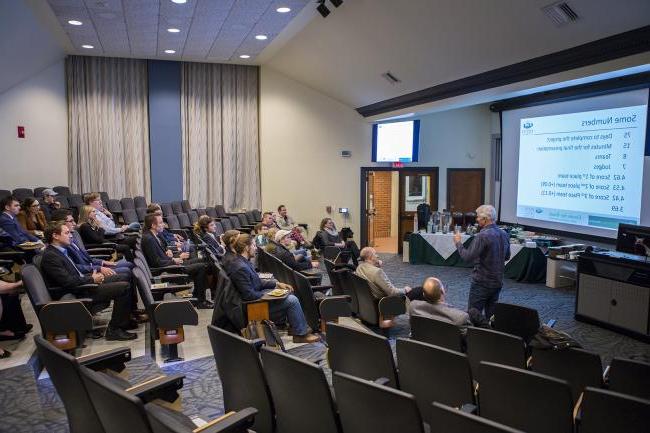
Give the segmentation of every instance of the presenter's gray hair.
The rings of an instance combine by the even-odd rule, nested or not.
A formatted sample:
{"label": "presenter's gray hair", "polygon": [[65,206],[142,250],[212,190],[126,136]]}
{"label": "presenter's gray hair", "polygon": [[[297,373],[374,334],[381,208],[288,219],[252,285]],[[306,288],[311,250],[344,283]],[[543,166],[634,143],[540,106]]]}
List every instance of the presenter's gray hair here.
{"label": "presenter's gray hair", "polygon": [[478,218],[483,218],[488,219],[494,222],[496,221],[496,209],[491,205],[481,205],[476,209],[477,217]]}

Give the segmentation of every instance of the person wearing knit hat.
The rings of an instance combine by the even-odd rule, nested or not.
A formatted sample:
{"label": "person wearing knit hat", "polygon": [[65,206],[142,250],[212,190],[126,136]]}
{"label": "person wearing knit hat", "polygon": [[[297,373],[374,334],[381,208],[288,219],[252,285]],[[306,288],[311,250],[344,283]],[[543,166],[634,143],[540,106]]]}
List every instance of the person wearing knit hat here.
{"label": "person wearing knit hat", "polygon": [[278,230],[274,237],[275,248],[269,250],[269,252],[279,259],[288,266],[297,271],[306,270],[312,268],[311,260],[307,259],[306,255],[300,254],[296,254],[290,250],[293,241],[289,236],[292,232],[288,230]]}

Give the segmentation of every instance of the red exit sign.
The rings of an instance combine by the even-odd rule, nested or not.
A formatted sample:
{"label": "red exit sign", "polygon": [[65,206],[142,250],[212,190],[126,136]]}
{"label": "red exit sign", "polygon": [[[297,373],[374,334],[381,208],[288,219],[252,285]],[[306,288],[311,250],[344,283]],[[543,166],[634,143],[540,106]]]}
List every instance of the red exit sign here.
{"label": "red exit sign", "polygon": [[18,126],[17,129],[18,138],[25,138],[25,127],[23,126]]}

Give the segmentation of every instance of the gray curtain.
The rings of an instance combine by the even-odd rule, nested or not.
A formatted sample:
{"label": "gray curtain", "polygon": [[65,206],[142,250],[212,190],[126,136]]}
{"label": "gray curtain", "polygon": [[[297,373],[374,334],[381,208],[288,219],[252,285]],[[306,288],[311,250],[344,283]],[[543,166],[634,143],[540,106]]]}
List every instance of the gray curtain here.
{"label": "gray curtain", "polygon": [[150,172],[147,91],[147,64],[145,60],[76,56],[69,56],[66,61],[69,135],[69,183],[74,192],[106,191],[112,197],[117,198],[144,195],[148,200],[150,193]]}
{"label": "gray curtain", "polygon": [[182,69],[181,103],[184,183],[184,196],[195,206],[212,206],[222,203],[228,210],[260,208],[259,154],[258,135],[258,85],[259,67],[251,66],[193,63],[184,63]]}

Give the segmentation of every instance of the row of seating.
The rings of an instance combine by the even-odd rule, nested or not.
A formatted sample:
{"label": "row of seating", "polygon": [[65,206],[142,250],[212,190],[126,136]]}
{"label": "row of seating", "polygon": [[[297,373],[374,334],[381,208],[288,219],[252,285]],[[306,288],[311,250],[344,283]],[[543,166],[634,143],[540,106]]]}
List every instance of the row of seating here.
{"label": "row of seating", "polygon": [[[348,341],[349,345],[342,347],[341,334],[350,332],[380,338],[371,334],[328,322],[329,359],[333,372],[334,400],[322,367],[285,353],[263,347],[261,342],[248,340],[213,326],[207,327],[223,389],[226,411],[251,406],[259,410],[253,429],[258,432],[335,432],[356,433],[379,432],[518,432],[574,432],[573,406],[568,383],[546,376],[488,362],[482,362],[483,377],[477,401],[466,355],[424,343],[398,338],[397,356],[400,366],[400,391],[390,386],[390,380],[376,370],[371,378],[344,372],[334,358],[361,352],[368,355],[364,360],[366,367],[371,368],[380,361],[369,347],[358,340]],[[650,401],[644,400],[607,390],[588,388],[576,413],[580,432],[645,432],[649,421]],[[464,368],[459,367],[458,359],[465,359]],[[464,383],[457,380],[464,372]],[[340,356],[334,353],[338,346]],[[562,413],[555,411],[561,405]]]}

